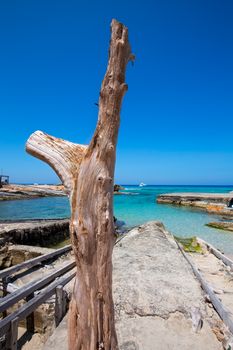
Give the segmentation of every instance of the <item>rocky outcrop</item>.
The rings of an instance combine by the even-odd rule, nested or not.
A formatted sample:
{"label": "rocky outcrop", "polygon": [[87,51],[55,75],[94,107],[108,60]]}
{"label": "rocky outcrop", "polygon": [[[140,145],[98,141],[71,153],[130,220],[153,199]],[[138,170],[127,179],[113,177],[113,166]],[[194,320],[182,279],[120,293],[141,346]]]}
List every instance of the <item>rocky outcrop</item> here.
{"label": "rocky outcrop", "polygon": [[[163,225],[157,222],[151,222],[132,230],[118,242],[114,249],[113,258],[113,288],[116,324],[120,350],[152,350],[156,349],[203,350],[209,349],[214,350],[222,349],[222,346],[211,329],[209,321],[208,307],[205,302],[203,293],[188,264],[178,249],[173,237],[164,229]],[[67,350],[67,327],[65,318],[46,344],[43,350],[51,350],[59,348]],[[194,315],[198,311],[203,322],[203,326],[200,331],[195,332]]]}
{"label": "rocky outcrop", "polygon": [[5,242],[11,242],[16,244],[40,246],[44,247],[56,244],[63,241],[69,237],[69,219],[60,220],[56,219],[57,220],[34,220],[22,222],[18,222],[10,223],[11,222],[4,223],[0,223],[0,241]]}
{"label": "rocky outcrop", "polygon": [[[12,184],[8,185],[4,185],[1,189],[0,187],[0,201],[10,200],[25,199],[30,199],[43,197],[60,196],[66,196],[65,190],[63,185],[17,185]],[[124,187],[116,184],[114,186],[114,194],[126,194],[123,192],[120,191],[125,189],[124,188]]]}
{"label": "rocky outcrop", "polygon": [[[40,246],[41,247],[55,246],[59,243],[64,241],[68,239],[70,235],[69,232],[69,219],[42,219],[40,220],[29,220],[14,222],[9,221],[5,222],[0,222],[0,247],[5,245],[5,243],[10,242],[15,244]],[[114,217],[114,222],[115,226],[116,234],[122,234],[125,230],[125,223],[121,221]]]}
{"label": "rocky outcrop", "polygon": [[[192,272],[179,251],[171,235],[165,231],[163,226],[158,223],[152,222],[133,230],[125,237],[115,249],[114,254],[114,273],[113,278],[116,322],[118,335],[121,349],[190,349],[206,349],[206,341],[211,349],[221,349],[220,345],[211,331],[201,289]],[[195,308],[200,310],[204,323],[203,328],[200,333],[195,333],[192,329],[191,315]]]}
{"label": "rocky outcrop", "polygon": [[8,200],[25,199],[30,199],[42,197],[55,196],[66,196],[63,185],[16,185],[10,184],[12,185],[4,185],[0,190],[0,201]]}
{"label": "rocky outcrop", "polygon": [[160,202],[165,201],[169,201],[172,203],[187,202],[199,202],[218,203],[227,204],[232,197],[232,193],[198,193],[193,192],[189,193],[174,193],[162,194],[158,196],[157,201]]}
{"label": "rocky outcrop", "polygon": [[207,224],[206,225],[206,226],[219,229],[223,230],[232,231],[233,231],[233,222],[211,222]]}
{"label": "rocky outcrop", "polygon": [[[0,190],[0,201],[28,199],[47,197],[53,197],[66,196],[65,190],[63,185],[27,185],[14,185],[4,185]],[[129,192],[121,192],[125,188],[119,185],[114,185],[114,195],[134,195]]]}
{"label": "rocky outcrop", "polygon": [[53,251],[53,249],[23,245],[19,245],[7,244],[0,248],[0,270],[15,265],[19,264],[25,261],[36,257],[45,254],[47,254]]}
{"label": "rocky outcrop", "polygon": [[115,184],[114,187],[114,192],[119,192],[120,190],[124,190],[124,187],[120,186],[122,185]]}
{"label": "rocky outcrop", "polygon": [[171,193],[167,194],[162,194],[157,197],[156,201],[160,204],[168,204],[186,206],[200,209],[208,212],[209,213],[228,216],[233,216],[233,210],[228,207],[229,204],[232,199],[232,194],[230,193],[223,194],[219,193]]}

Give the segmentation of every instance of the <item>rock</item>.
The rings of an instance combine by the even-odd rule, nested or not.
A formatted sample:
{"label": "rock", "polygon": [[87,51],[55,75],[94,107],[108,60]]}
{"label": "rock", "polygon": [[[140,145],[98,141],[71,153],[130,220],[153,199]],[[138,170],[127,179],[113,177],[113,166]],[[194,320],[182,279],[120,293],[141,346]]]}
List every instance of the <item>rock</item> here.
{"label": "rock", "polygon": [[206,225],[206,226],[219,229],[222,230],[233,231],[233,222],[229,222],[223,221],[225,222],[211,222],[207,224]]}
{"label": "rock", "polygon": [[186,202],[190,203],[194,202],[209,203],[228,204],[231,198],[232,198],[232,194],[228,193],[195,193],[197,192],[190,193],[186,192],[188,193],[172,193],[162,194],[157,197],[157,202],[168,201],[179,204],[179,202]]}
{"label": "rock", "polygon": [[169,193],[167,194],[162,194],[157,197],[157,203],[162,204],[169,204],[186,206],[195,207],[199,209],[207,211],[208,213],[212,213],[229,217],[233,216],[233,211],[228,206],[232,199],[232,193],[226,193],[223,194],[219,193]]}
{"label": "rock", "polygon": [[[210,328],[203,293],[188,264],[178,249],[173,237],[166,231],[161,223],[151,222],[132,230],[115,246],[113,254],[113,290],[115,310],[116,328],[118,336],[120,350],[152,350],[156,349],[163,350],[169,349],[174,350],[185,350],[189,349],[196,350],[206,350],[206,344],[210,350],[221,350],[222,346]],[[58,349],[67,350],[67,326],[65,318],[45,345],[44,350],[53,350]],[[199,309],[204,326],[200,329],[198,321],[198,334],[192,328],[192,320],[191,315],[194,308]]]}
{"label": "rock", "polygon": [[200,308],[194,307],[191,312],[192,322],[192,327],[193,329],[196,333],[200,331],[203,326],[203,322],[201,313],[199,309]]}
{"label": "rock", "polygon": [[230,336],[228,340],[225,341],[224,345],[224,349],[227,350],[233,350],[233,336]]}
{"label": "rock", "polygon": [[224,291],[220,289],[215,289],[213,290],[215,294],[220,294],[218,295],[224,294]]}
{"label": "rock", "polygon": [[[121,247],[116,246],[114,252],[113,290],[114,294],[116,325],[120,349],[130,348],[143,350],[164,349],[189,349],[205,350],[207,342],[210,349],[222,349],[208,325],[202,291],[190,268],[179,251],[173,238],[160,223],[152,222],[132,230],[121,241]],[[195,307],[202,313],[203,327],[199,333],[192,330],[191,312]]]}
{"label": "rock", "polygon": [[[0,251],[0,270],[6,268],[19,264],[25,261],[36,257],[45,254],[47,254],[54,251],[54,249],[45,248],[41,247],[24,245],[18,245],[6,244]],[[5,251],[2,254],[1,251]]]}
{"label": "rock", "polygon": [[5,245],[0,248],[0,269],[6,268],[11,266],[12,262],[12,259],[9,253],[8,252],[8,245]]}
{"label": "rock", "polygon": [[63,185],[17,185],[9,184],[11,185],[2,186],[4,187],[0,189],[0,201],[6,200],[27,199],[40,197],[57,196],[66,196],[65,190]]}
{"label": "rock", "polygon": [[4,223],[0,223],[0,236],[4,242],[8,241],[16,244],[27,245],[45,246],[54,245],[62,241],[63,241],[69,237],[69,220],[67,219],[61,220],[58,219],[54,220],[34,220],[22,221],[11,223],[12,222]]}
{"label": "rock", "polygon": [[123,187],[119,185],[115,184],[114,187],[114,192],[119,192],[120,190],[124,190],[124,187]]}
{"label": "rock", "polygon": [[11,257],[12,265],[16,265],[33,258],[40,256],[44,254],[48,254],[54,251],[54,249],[45,248],[41,247],[37,247],[25,245],[10,245],[8,249],[8,253]]}
{"label": "rock", "polygon": [[202,246],[198,241],[196,236],[192,237],[187,237],[187,238],[175,236],[174,237],[182,246],[185,252],[191,252],[202,253],[202,255],[205,251]]}

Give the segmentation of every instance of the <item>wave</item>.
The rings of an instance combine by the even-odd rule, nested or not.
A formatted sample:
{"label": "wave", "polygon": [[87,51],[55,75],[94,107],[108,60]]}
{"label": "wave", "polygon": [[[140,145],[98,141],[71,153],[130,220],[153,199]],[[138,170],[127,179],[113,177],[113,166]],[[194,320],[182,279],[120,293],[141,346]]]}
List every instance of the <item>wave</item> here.
{"label": "wave", "polygon": [[138,187],[132,188],[134,187],[127,188],[129,187],[125,188],[127,187],[123,188],[128,191],[139,191],[142,189]]}

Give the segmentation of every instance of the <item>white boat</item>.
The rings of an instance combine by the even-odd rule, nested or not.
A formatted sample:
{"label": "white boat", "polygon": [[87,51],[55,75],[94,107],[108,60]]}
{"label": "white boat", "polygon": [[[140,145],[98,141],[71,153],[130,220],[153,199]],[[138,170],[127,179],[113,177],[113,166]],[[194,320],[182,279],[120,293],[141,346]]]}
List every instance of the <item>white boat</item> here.
{"label": "white boat", "polygon": [[143,187],[147,185],[146,184],[145,185],[142,181],[139,185],[139,187]]}

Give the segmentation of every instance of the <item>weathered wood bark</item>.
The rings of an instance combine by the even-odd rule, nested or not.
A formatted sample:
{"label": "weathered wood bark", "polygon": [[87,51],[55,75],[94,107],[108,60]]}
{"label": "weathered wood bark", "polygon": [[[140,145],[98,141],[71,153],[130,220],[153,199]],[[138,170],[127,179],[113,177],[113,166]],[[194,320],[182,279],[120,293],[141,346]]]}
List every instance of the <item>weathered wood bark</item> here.
{"label": "weathered wood bark", "polygon": [[38,131],[31,136],[27,143],[27,151],[51,165],[63,182],[70,197],[72,213],[70,228],[72,245],[75,255],[77,267],[77,273],[73,296],[69,313],[69,349],[76,350],[117,349],[117,340],[114,323],[114,312],[112,294],[112,253],[114,242],[113,203],[112,205],[116,146],[120,117],[120,110],[123,97],[127,87],[125,83],[125,72],[128,61],[133,59],[128,40],[128,29],[114,19],[111,25],[112,30],[107,71],[103,81],[100,93],[98,123],[93,137],[89,146],[76,145],[66,141],[55,138]]}

